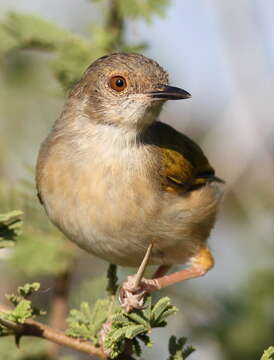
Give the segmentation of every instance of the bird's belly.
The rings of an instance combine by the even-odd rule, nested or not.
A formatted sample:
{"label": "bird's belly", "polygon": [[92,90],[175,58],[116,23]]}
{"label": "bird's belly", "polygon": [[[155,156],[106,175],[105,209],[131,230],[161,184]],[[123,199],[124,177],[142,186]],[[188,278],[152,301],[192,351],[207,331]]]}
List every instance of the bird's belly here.
{"label": "bird's belly", "polygon": [[157,216],[160,210],[159,194],[151,184],[143,175],[128,176],[127,172],[123,171],[118,174],[114,174],[110,171],[103,172],[93,171],[89,167],[88,171],[78,168],[76,172],[71,170],[60,172],[56,167],[55,171],[50,171],[52,177],[39,186],[47,213],[54,224],[74,242],[82,248],[108,261],[124,265],[138,265],[151,239],[151,224]]}
{"label": "bird's belly", "polygon": [[119,164],[115,163],[115,167],[105,166],[95,160],[86,158],[76,162],[63,157],[61,151],[54,151],[43,165],[43,176],[38,178],[38,187],[43,199],[45,208],[50,218],[69,238],[87,251],[111,262],[123,265],[135,266],[139,265],[150,242],[154,242],[151,264],[163,264],[184,263],[205,242],[214,223],[217,206],[220,199],[220,192],[217,184],[210,184],[202,188],[183,195],[169,193],[162,191],[159,183],[152,181],[155,171],[151,173],[138,168],[139,163],[146,165],[147,161],[140,155],[140,161],[132,161],[128,167],[130,160],[126,156],[124,161]]}
{"label": "bird's belly", "polygon": [[126,266],[139,266],[149,243],[153,241],[154,245],[150,264],[168,264],[185,263],[199,248],[206,240],[214,223],[217,206],[220,198],[220,192],[216,184],[211,184],[182,196],[157,191],[143,178],[135,177],[131,179],[126,176],[121,175],[119,179],[111,174],[99,174],[95,172],[92,177],[89,173],[82,172],[68,176],[66,173],[55,174],[47,185],[42,187],[43,197],[47,213],[51,219],[70,239],[89,252],[110,262]]}

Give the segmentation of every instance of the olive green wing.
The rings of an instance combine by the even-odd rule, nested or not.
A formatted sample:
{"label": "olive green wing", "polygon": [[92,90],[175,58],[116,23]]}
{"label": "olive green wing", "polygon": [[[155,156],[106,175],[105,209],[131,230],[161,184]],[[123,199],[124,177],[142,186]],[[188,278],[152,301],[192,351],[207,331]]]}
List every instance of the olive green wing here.
{"label": "olive green wing", "polygon": [[151,130],[151,137],[153,137],[153,143],[157,148],[161,156],[161,169],[164,189],[167,191],[178,192],[193,190],[210,182],[214,181],[223,182],[223,181],[215,176],[215,171],[198,145],[182,133],[180,133],[171,127],[161,122],[156,122]]}

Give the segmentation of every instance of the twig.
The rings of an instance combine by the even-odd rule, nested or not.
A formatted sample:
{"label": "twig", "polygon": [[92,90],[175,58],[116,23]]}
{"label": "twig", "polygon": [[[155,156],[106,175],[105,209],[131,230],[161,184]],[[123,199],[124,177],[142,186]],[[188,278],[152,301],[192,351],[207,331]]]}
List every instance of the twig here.
{"label": "twig", "polygon": [[[50,315],[49,322],[49,326],[52,328],[57,329],[61,331],[65,329],[66,325],[66,321],[65,321],[68,310],[68,296],[70,279],[72,269],[68,270],[62,274],[59,274],[54,280],[53,295]],[[48,353],[51,357],[58,357],[59,347],[57,343],[50,342],[47,349]]]}
{"label": "twig", "polygon": [[114,35],[112,40],[108,45],[108,49],[106,49],[107,51],[112,52],[121,48],[123,44],[123,36],[124,24],[124,20],[119,11],[118,5],[118,1],[116,0],[109,0],[109,11],[106,22],[105,27],[112,35]]}
{"label": "twig", "polygon": [[[18,324],[2,318],[0,316],[0,324],[12,330],[16,337],[27,336],[32,336],[41,338],[46,339],[55,343],[59,345],[65,346],[78,351],[99,357],[101,359],[107,359],[107,355],[106,355],[101,347],[96,347],[89,342],[84,340],[75,339],[66,335],[62,332],[37,321],[30,319],[26,320],[24,324]],[[0,312],[7,312],[10,310],[2,305],[0,305]]]}
{"label": "twig", "polygon": [[140,284],[140,283],[145,271],[150,258],[151,252],[153,247],[153,243],[150,243],[144,257],[140,266],[137,272],[135,280],[135,286],[133,287],[138,288]]}

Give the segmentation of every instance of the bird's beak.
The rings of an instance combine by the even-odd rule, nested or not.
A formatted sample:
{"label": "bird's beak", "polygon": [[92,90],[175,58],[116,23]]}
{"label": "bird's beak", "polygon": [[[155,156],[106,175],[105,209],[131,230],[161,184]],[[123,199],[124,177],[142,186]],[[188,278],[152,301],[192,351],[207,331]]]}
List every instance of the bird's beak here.
{"label": "bird's beak", "polygon": [[175,100],[186,99],[191,97],[191,94],[184,90],[180,88],[174,87],[167,85],[163,85],[159,90],[148,92],[148,95],[154,99],[157,100]]}

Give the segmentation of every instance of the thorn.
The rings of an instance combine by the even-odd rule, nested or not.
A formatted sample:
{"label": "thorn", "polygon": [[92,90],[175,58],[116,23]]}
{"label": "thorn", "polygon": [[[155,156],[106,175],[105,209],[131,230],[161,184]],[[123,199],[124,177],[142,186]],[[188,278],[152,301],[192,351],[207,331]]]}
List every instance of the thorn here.
{"label": "thorn", "polygon": [[147,250],[145,255],[139,268],[136,275],[134,288],[138,288],[142,279],[148,263],[151,253],[153,247],[153,243],[150,243]]}

